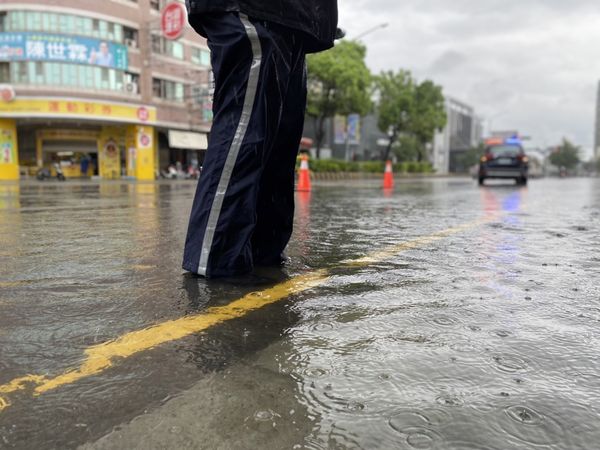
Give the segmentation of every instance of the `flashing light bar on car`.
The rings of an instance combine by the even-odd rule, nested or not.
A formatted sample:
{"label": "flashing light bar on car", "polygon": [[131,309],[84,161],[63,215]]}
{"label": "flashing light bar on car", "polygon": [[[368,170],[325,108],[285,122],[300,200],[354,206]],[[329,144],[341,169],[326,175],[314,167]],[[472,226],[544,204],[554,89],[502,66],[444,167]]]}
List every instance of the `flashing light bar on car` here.
{"label": "flashing light bar on car", "polygon": [[503,142],[507,145],[522,145],[522,141],[519,137],[515,136],[508,138]]}
{"label": "flashing light bar on car", "polygon": [[522,139],[517,136],[512,136],[514,137],[506,138],[489,138],[485,140],[485,145],[488,146],[511,145],[517,146],[521,146],[522,144]]}

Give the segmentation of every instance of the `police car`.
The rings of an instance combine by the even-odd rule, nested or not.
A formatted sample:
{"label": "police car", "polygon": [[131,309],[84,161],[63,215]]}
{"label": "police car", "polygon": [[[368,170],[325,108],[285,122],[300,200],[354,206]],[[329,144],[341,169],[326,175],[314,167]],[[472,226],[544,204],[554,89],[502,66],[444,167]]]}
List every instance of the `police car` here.
{"label": "police car", "polygon": [[486,179],[514,179],[518,185],[526,185],[528,180],[529,160],[524,151],[521,140],[517,137],[505,139],[488,139],[485,143],[485,154],[481,157],[479,166],[478,177],[479,185],[483,185]]}

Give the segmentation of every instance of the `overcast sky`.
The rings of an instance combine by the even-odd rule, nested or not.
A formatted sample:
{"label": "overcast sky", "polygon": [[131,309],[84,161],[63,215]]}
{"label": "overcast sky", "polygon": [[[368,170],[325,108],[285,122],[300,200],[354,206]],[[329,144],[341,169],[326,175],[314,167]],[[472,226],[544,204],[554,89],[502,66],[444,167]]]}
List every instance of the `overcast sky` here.
{"label": "overcast sky", "polygon": [[534,145],[544,146],[558,143],[563,136],[592,151],[596,93],[600,76],[600,0],[339,0],[340,24],[351,38],[380,23],[389,23],[388,27],[368,34],[361,39],[368,49],[367,63],[372,71],[410,69],[418,80],[428,78],[443,86],[445,93],[473,106],[483,119],[486,129],[491,124],[493,129],[517,129],[523,134],[532,136]]}

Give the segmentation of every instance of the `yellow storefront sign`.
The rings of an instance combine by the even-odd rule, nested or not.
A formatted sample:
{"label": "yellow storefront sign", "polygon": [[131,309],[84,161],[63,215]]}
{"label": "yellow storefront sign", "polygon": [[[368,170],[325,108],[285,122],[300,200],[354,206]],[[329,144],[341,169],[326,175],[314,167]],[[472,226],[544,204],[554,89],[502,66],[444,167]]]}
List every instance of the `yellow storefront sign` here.
{"label": "yellow storefront sign", "polygon": [[102,179],[118,179],[121,175],[121,159],[120,148],[123,146],[125,137],[125,129],[121,127],[103,127],[98,142],[98,148],[99,174]]}
{"label": "yellow storefront sign", "polygon": [[19,180],[19,168],[18,157],[17,140],[16,125],[14,120],[10,120],[0,119],[0,180]]}
{"label": "yellow storefront sign", "polygon": [[130,153],[128,165],[128,174],[130,170],[137,180],[154,180],[156,175],[156,162],[157,150],[156,152],[157,141],[154,128],[147,126],[130,126],[127,130],[126,146]]}
{"label": "yellow storefront sign", "polygon": [[148,106],[122,103],[111,103],[95,101],[86,101],[71,99],[43,98],[21,98],[8,102],[0,102],[0,117],[13,118],[43,118],[90,119],[107,120],[117,122],[143,124],[156,124],[156,108]]}

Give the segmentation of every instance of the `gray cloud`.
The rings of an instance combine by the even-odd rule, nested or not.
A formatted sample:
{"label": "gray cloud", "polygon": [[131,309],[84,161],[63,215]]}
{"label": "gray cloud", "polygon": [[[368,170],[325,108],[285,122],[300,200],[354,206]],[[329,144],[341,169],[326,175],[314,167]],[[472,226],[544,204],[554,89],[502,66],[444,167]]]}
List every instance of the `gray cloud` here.
{"label": "gray cloud", "polygon": [[594,106],[600,71],[600,1],[591,0],[340,0],[340,24],[347,30],[350,37],[380,23],[387,22],[391,26],[368,35],[361,40],[368,46],[367,62],[373,71],[404,68],[411,70],[418,79],[429,78],[444,86],[446,93],[472,104],[487,122],[491,121],[494,128],[515,128],[532,136],[536,145],[548,145],[556,143],[565,136],[590,149],[593,139]]}

